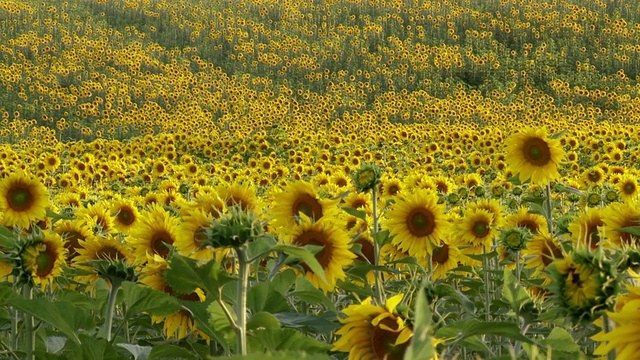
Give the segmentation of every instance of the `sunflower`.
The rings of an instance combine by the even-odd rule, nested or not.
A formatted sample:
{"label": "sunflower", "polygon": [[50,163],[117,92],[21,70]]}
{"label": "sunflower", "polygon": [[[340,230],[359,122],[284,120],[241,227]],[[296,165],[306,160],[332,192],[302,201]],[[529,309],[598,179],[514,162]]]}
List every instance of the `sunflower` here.
{"label": "sunflower", "polygon": [[320,220],[326,216],[334,218],[337,211],[337,207],[339,200],[324,199],[319,196],[311,183],[301,181],[297,181],[288,184],[282,191],[274,195],[272,213],[274,228],[282,227],[287,228],[296,225],[296,218],[303,215],[316,221]]}
{"label": "sunflower", "polygon": [[529,212],[527,208],[523,207],[519,207],[516,213],[508,215],[506,218],[506,227],[515,227],[526,228],[533,234],[539,233],[540,229],[546,228],[546,219],[542,216],[538,214],[533,214]]}
{"label": "sunflower", "polygon": [[393,177],[387,178],[383,177],[382,182],[382,191],[381,193],[383,197],[388,198],[393,198],[400,194],[404,186],[401,180],[397,178]]}
{"label": "sunflower", "polygon": [[171,247],[181,235],[179,230],[180,224],[180,219],[172,216],[160,205],[154,204],[149,207],[149,210],[141,214],[138,225],[130,232],[129,241],[134,250],[134,255],[138,264],[146,262],[147,253],[160,255],[162,257],[166,258],[169,253]]}
{"label": "sunflower", "polygon": [[434,245],[431,257],[432,262],[433,280],[444,278],[448,275],[449,271],[459,266],[462,257],[462,253],[458,247],[453,242],[446,238],[446,241],[442,241],[440,245]]}
{"label": "sunflower", "polygon": [[560,144],[559,140],[549,138],[545,129],[537,129],[527,128],[521,132],[514,134],[507,140],[505,148],[505,160],[512,170],[519,175],[521,182],[530,179],[532,183],[546,183],[559,177],[558,166],[563,159],[565,153]]}
{"label": "sunflower", "polygon": [[599,185],[604,181],[605,175],[604,171],[600,167],[596,166],[597,167],[592,167],[585,170],[581,175],[581,179],[584,185],[588,187],[594,185]]}
{"label": "sunflower", "polygon": [[247,182],[241,182],[237,181],[231,184],[227,183],[223,183],[216,187],[217,192],[227,207],[234,205],[238,205],[246,212],[258,212],[259,208],[259,201],[256,195],[256,190],[254,186]]}
{"label": "sunflower", "polygon": [[[163,257],[157,255],[149,257],[147,264],[140,276],[139,282],[153,289],[167,293],[183,301],[200,302],[205,301],[205,295],[203,291],[198,288],[191,294],[183,294],[175,292],[167,283],[163,274],[169,266]],[[163,333],[168,338],[183,339],[191,335],[192,338],[198,335],[209,341],[209,337],[197,329],[196,322],[187,310],[179,310],[175,313],[167,316],[152,316],[152,323],[163,323]]]}
{"label": "sunflower", "polygon": [[472,210],[478,209],[482,209],[488,211],[493,217],[492,224],[496,227],[503,227],[505,219],[503,215],[504,207],[500,203],[499,199],[482,199],[476,202],[468,204],[468,208]]}
{"label": "sunflower", "polygon": [[181,254],[195,259],[208,260],[214,258],[214,249],[201,247],[208,238],[207,229],[211,227],[215,218],[212,214],[197,208],[192,210],[188,211],[188,215],[184,215],[180,227],[181,234],[174,245],[177,251]]}
{"label": "sunflower", "polygon": [[111,215],[112,213],[114,227],[119,231],[124,234],[128,234],[131,229],[135,226],[137,221],[139,217],[139,213],[134,203],[130,201],[122,199],[114,200],[112,205],[110,209]]}
{"label": "sunflower", "polygon": [[[123,261],[130,265],[133,263],[131,254],[131,250],[127,243],[121,242],[120,237],[110,234],[103,236],[93,236],[79,241],[79,246],[77,249],[77,255],[73,260],[73,266],[82,269],[90,271],[95,270],[87,264],[96,260]],[[91,275],[85,275],[74,277],[75,281],[88,284],[94,284],[99,278],[98,273]]]}
{"label": "sunflower", "polygon": [[36,179],[28,176],[22,170],[9,175],[0,181],[0,212],[4,214],[2,218],[3,224],[7,226],[15,226],[27,229],[32,222],[36,222],[45,219],[46,215],[46,209],[50,204],[50,196],[45,186]]}
{"label": "sunflower", "polygon": [[332,220],[324,218],[314,222],[302,214],[301,222],[293,227],[290,235],[284,237],[284,242],[298,246],[313,245],[321,246],[322,248],[315,256],[324,271],[326,282],[322,280],[319,276],[309,269],[306,264],[302,263],[302,267],[305,271],[305,277],[313,284],[326,292],[333,291],[337,281],[346,278],[343,268],[351,264],[357,256],[350,251],[350,240],[347,234],[338,227]]}
{"label": "sunflower", "polygon": [[78,254],[77,250],[80,246],[80,242],[94,236],[92,229],[92,224],[82,219],[77,219],[73,220],[62,220],[56,223],[53,231],[61,236],[64,241],[64,245],[67,250],[67,261],[72,261]]}
{"label": "sunflower", "polygon": [[542,229],[527,242],[526,248],[522,250],[522,254],[526,260],[524,267],[530,269],[534,269],[534,274],[538,274],[542,271],[556,259],[562,259],[564,256],[563,252],[558,242],[550,235],[546,229]]}
{"label": "sunflower", "polygon": [[639,226],[640,220],[640,209],[636,206],[626,203],[612,203],[602,210],[602,216],[604,224],[607,241],[616,247],[623,246],[627,246],[637,242],[637,238],[628,232],[622,231],[622,228]]}
{"label": "sunflower", "polygon": [[30,275],[34,285],[40,285],[43,291],[47,285],[52,285],[54,280],[62,274],[67,251],[64,246],[64,242],[60,235],[53,233],[43,233],[41,237],[29,243],[22,251],[21,256],[25,271]]}
{"label": "sunflower", "polygon": [[77,219],[83,219],[86,221],[94,221],[96,233],[109,233],[113,228],[114,224],[112,219],[108,202],[104,201],[101,201],[93,204],[89,204],[85,207],[77,208],[75,214]]}
{"label": "sunflower", "polygon": [[342,310],[346,317],[338,320],[344,325],[335,333],[341,336],[334,344],[332,351],[349,352],[349,360],[380,360],[384,359],[391,360],[402,359],[414,333],[411,328],[402,317],[396,314],[396,308],[403,298],[403,294],[397,294],[386,301],[385,307],[374,305],[369,297],[360,304],[353,304]]}
{"label": "sunflower", "polygon": [[392,243],[398,247],[401,251],[407,252],[410,256],[423,257],[432,253],[432,248],[433,244],[439,244],[445,228],[447,224],[444,205],[438,204],[438,195],[434,192],[426,190],[417,190],[410,195],[400,198],[392,207],[387,216],[386,226],[394,237]]}
{"label": "sunflower", "polygon": [[373,214],[371,202],[371,197],[368,193],[354,192],[347,195],[343,200],[344,201],[343,206],[364,211],[370,216]]}
{"label": "sunflower", "polygon": [[620,177],[619,181],[615,184],[615,188],[616,188],[619,194],[621,199],[626,202],[631,202],[637,198],[640,193],[638,186],[638,182],[636,176],[629,174],[625,174]]}
{"label": "sunflower", "polygon": [[463,216],[456,221],[456,225],[451,235],[456,237],[462,244],[471,246],[463,252],[475,254],[481,253],[484,249],[488,249],[492,245],[494,238],[497,234],[495,226],[493,222],[494,215],[483,209],[479,208],[472,209],[468,208],[463,212]]}
{"label": "sunflower", "polygon": [[571,238],[574,244],[575,248],[585,248],[591,250],[595,250],[601,244],[602,236],[601,229],[604,225],[604,223],[601,210],[597,208],[588,208],[586,212],[582,213],[575,218],[573,222],[569,224],[568,229],[571,234]]}

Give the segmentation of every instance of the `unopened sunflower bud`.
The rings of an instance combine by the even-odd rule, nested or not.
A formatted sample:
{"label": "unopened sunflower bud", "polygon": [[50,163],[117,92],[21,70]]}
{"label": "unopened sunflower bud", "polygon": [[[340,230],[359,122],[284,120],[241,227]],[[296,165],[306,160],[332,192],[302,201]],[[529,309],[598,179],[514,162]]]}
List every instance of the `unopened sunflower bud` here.
{"label": "unopened sunflower bud", "polygon": [[365,164],[357,171],[353,177],[354,182],[356,187],[359,192],[367,192],[371,190],[377,186],[380,182],[382,173],[380,169],[377,165],[373,164]]}

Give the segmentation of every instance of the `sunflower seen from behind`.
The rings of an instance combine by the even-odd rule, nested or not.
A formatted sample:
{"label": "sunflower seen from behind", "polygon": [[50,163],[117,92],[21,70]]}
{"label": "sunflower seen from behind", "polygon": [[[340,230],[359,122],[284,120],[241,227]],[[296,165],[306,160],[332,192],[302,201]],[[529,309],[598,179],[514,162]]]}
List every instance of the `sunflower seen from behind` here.
{"label": "sunflower seen from behind", "polygon": [[311,283],[325,292],[329,292],[334,290],[338,280],[345,279],[346,275],[344,271],[345,267],[351,265],[356,257],[356,255],[350,251],[351,246],[349,237],[345,231],[331,219],[323,218],[318,221],[314,221],[302,214],[300,222],[293,227],[288,235],[284,236],[284,242],[302,247],[308,245],[319,246],[322,248],[315,254],[315,258],[323,269],[325,277],[325,281],[308,267],[305,263],[301,263],[301,267],[305,270],[305,276]]}
{"label": "sunflower seen from behind", "polygon": [[29,228],[30,224],[45,219],[46,215],[46,210],[50,205],[50,196],[48,191],[44,185],[37,179],[29,176],[22,171],[18,171],[9,175],[0,181],[0,212],[3,213],[2,219],[2,224],[6,226],[15,226],[25,229]]}
{"label": "sunflower seen from behind", "polygon": [[448,224],[444,205],[438,203],[438,195],[433,191],[422,189],[410,194],[399,198],[386,215],[386,227],[394,237],[392,242],[398,249],[407,253],[411,256],[415,256],[419,258],[425,257],[432,252],[433,244],[439,244]]}
{"label": "sunflower seen from behind", "polygon": [[505,160],[510,167],[519,177],[522,182],[529,180],[535,184],[544,184],[559,177],[558,166],[563,160],[565,153],[561,145],[559,140],[550,138],[545,129],[539,129],[527,128],[522,131],[514,134],[507,140],[505,150]]}

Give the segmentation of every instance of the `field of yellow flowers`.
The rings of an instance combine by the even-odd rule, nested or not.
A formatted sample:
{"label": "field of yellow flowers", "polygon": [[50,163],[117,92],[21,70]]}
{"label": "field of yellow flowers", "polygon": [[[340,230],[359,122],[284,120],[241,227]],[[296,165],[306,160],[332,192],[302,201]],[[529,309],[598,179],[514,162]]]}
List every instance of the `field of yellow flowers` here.
{"label": "field of yellow flowers", "polygon": [[0,9],[0,358],[15,359],[410,359],[633,359],[638,350],[640,291],[640,202],[639,197],[640,121],[640,5],[620,0],[363,1],[187,0],[3,0]]}

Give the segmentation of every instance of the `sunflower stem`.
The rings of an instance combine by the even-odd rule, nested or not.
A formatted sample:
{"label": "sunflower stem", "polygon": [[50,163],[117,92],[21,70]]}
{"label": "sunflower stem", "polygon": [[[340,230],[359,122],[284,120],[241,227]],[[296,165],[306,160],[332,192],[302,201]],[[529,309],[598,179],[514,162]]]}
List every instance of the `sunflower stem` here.
{"label": "sunflower stem", "polygon": [[[35,340],[34,323],[32,315],[25,313],[24,312],[25,335],[25,360],[34,360]],[[25,284],[23,287],[23,295],[25,299],[30,300],[33,298],[33,293],[32,288],[30,284]]]}
{"label": "sunflower stem", "polygon": [[[605,312],[602,319],[603,323],[603,330],[605,334],[611,331],[612,330],[610,324],[608,316],[607,316]],[[611,351],[607,353],[607,360],[615,360],[616,358],[616,353],[615,349],[612,349]]]}
{"label": "sunflower stem", "polygon": [[105,322],[103,326],[102,332],[107,341],[111,341],[112,333],[113,320],[115,311],[115,306],[118,292],[120,287],[120,282],[116,281],[111,283],[111,287],[109,291],[108,298],[105,315]]}
{"label": "sunflower stem", "polygon": [[553,208],[551,192],[551,187],[550,182],[547,182],[545,190],[546,200],[545,218],[546,218],[548,230],[550,236],[553,237],[553,227],[552,214]]}
{"label": "sunflower stem", "polygon": [[238,288],[237,295],[236,313],[237,317],[237,331],[238,335],[237,340],[237,354],[244,356],[247,354],[246,328],[247,312],[247,303],[248,279],[250,263],[247,262],[246,255],[243,249],[235,247],[236,255],[237,253],[239,281],[237,285]]}
{"label": "sunflower stem", "polygon": [[520,255],[520,251],[518,250],[516,251],[515,252],[515,258],[516,256],[515,263],[515,270],[516,284],[520,282],[521,270]]}
{"label": "sunflower stem", "polygon": [[380,254],[380,246],[376,238],[376,235],[378,231],[378,219],[377,198],[378,190],[376,185],[372,189],[373,224],[372,234],[374,246],[374,266],[376,267],[374,271],[375,283],[375,292],[377,295],[377,299],[380,306],[384,306],[386,302],[386,297],[384,291],[384,287],[382,286],[381,273],[377,268],[379,264]]}
{"label": "sunflower stem", "polygon": [[490,295],[489,272],[489,262],[488,260],[486,246],[483,246],[483,255],[484,255],[482,259],[483,263],[483,269],[484,285],[485,289],[484,294],[485,300],[484,298],[485,308],[485,320],[490,322]]}

